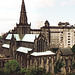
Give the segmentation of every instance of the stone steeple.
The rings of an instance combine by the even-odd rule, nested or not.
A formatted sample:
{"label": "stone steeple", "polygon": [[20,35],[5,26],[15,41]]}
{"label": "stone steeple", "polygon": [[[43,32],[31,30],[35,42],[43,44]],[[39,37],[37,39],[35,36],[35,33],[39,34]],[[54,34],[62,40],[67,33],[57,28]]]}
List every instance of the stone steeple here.
{"label": "stone steeple", "polygon": [[25,5],[24,0],[22,0],[21,11],[20,15],[20,19],[19,24],[25,25],[26,23],[27,25],[27,18]]}
{"label": "stone steeple", "polygon": [[24,0],[22,0],[21,10],[20,15],[19,25],[18,23],[17,26],[16,33],[19,34],[21,40],[23,38],[25,34],[29,34],[30,32],[30,28],[31,24],[28,24],[27,19],[26,10]]}

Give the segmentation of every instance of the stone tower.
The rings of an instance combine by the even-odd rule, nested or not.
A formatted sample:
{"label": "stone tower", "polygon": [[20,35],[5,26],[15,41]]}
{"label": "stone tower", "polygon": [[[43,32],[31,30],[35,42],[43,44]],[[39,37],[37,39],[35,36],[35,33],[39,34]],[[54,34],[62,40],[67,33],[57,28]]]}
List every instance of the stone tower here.
{"label": "stone tower", "polygon": [[22,39],[25,34],[29,34],[30,32],[30,28],[31,24],[28,24],[27,20],[27,16],[26,11],[24,0],[22,0],[21,10],[20,15],[19,25],[18,23],[17,26],[17,34],[21,35],[20,36],[20,39]]}
{"label": "stone tower", "polygon": [[41,28],[42,30],[42,34],[46,37],[47,41],[48,48],[50,48],[51,36],[50,27],[50,23],[46,20],[44,24],[46,24]]}
{"label": "stone tower", "polygon": [[20,19],[19,24],[23,24],[23,25],[27,24],[27,18],[25,5],[24,0],[22,0],[21,11],[20,15]]}

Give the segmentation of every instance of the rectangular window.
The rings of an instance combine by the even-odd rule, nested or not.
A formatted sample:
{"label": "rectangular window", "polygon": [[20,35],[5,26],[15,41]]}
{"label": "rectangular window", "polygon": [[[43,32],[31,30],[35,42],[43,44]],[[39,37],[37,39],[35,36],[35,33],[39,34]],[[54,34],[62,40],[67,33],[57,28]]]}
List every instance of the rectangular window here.
{"label": "rectangular window", "polygon": [[70,43],[70,41],[67,42]]}
{"label": "rectangular window", "polygon": [[60,38],[63,39],[63,37]]}
{"label": "rectangular window", "polygon": [[70,46],[70,44],[67,45]]}
{"label": "rectangular window", "polygon": [[70,37],[69,35],[68,37]]}
{"label": "rectangular window", "polygon": [[70,35],[70,33],[67,34]]}
{"label": "rectangular window", "polygon": [[70,39],[71,38],[67,39],[70,40]]}

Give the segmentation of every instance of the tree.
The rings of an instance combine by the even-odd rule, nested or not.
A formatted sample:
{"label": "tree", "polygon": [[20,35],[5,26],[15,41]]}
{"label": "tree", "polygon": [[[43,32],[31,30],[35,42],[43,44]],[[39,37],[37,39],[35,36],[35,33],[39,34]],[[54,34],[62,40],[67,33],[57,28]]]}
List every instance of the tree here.
{"label": "tree", "polygon": [[56,66],[54,66],[54,71],[56,75],[58,73],[61,72],[61,68],[64,66],[63,62],[58,60],[56,63]]}
{"label": "tree", "polygon": [[0,68],[0,75],[3,75],[4,73],[4,69],[2,68]]}
{"label": "tree", "polygon": [[31,70],[31,74],[29,75],[42,75],[47,71],[43,68],[39,67],[38,68],[34,68]]}
{"label": "tree", "polygon": [[75,62],[73,60],[72,64],[71,68],[72,66],[72,69],[75,69]]}
{"label": "tree", "polygon": [[20,69],[19,63],[15,60],[12,60],[8,62],[5,64],[5,69],[6,73],[18,73],[16,72],[20,71],[21,67]]}
{"label": "tree", "polygon": [[75,43],[71,49],[74,54],[75,52]]}
{"label": "tree", "polygon": [[30,69],[26,68],[22,68],[19,72],[18,70],[18,74],[30,75],[32,75],[30,73]]}
{"label": "tree", "polygon": [[26,68],[25,71],[25,75],[31,75],[31,73],[30,69]]}
{"label": "tree", "polygon": [[46,69],[44,68],[38,67],[36,68],[32,68],[31,70],[27,69],[25,71],[25,75],[50,75],[50,73],[46,73]]}
{"label": "tree", "polygon": [[55,54],[57,50],[58,52],[58,48],[53,48],[53,50],[52,50]]}

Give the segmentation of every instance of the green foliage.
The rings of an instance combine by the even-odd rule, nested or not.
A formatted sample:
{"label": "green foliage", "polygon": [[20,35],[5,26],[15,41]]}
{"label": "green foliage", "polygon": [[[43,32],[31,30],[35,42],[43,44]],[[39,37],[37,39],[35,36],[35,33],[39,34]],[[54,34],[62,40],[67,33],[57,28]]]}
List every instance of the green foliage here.
{"label": "green foliage", "polygon": [[71,68],[72,66],[72,69],[75,69],[75,61],[73,61],[72,64]]}
{"label": "green foliage", "polygon": [[25,71],[25,75],[50,75],[50,73],[46,73],[46,69],[39,67],[37,68],[32,68],[31,70],[27,69]]}
{"label": "green foliage", "polygon": [[45,75],[53,75],[49,73],[44,73],[46,74],[42,74]]}
{"label": "green foliage", "polygon": [[54,71],[56,75],[58,73],[61,72],[61,68],[64,66],[63,62],[58,60],[56,63],[56,66],[54,66]]}
{"label": "green foliage", "polygon": [[16,72],[20,71],[20,67],[18,62],[16,60],[12,60],[8,62],[5,64],[5,67],[6,73],[10,74],[11,73],[18,73]]}
{"label": "green foliage", "polygon": [[53,48],[53,50],[52,51],[56,53],[56,51],[59,49],[57,48]]}
{"label": "green foliage", "polygon": [[0,36],[0,39],[3,39],[3,36]]}
{"label": "green foliage", "polygon": [[21,69],[18,62],[16,60],[12,60],[6,63],[4,68],[0,68],[0,75],[8,75],[15,74],[20,75],[18,74],[29,75],[50,75],[50,73],[46,73],[46,69],[44,68],[39,67],[30,69],[24,68]]}
{"label": "green foliage", "polygon": [[75,43],[71,49],[74,54],[75,52]]}
{"label": "green foliage", "polygon": [[21,70],[16,73],[21,74],[26,74],[26,75],[30,72],[29,69],[22,68]]}
{"label": "green foliage", "polygon": [[25,72],[25,68],[22,68],[20,71],[21,74],[24,74]]}
{"label": "green foliage", "polygon": [[25,69],[25,75],[31,75],[31,73],[29,69]]}
{"label": "green foliage", "polygon": [[47,71],[45,69],[40,67],[41,68],[33,68],[31,71],[31,75],[42,75]]}
{"label": "green foliage", "polygon": [[3,68],[0,68],[0,75],[5,73]]}
{"label": "green foliage", "polygon": [[71,73],[70,75],[75,75],[75,73]]}

